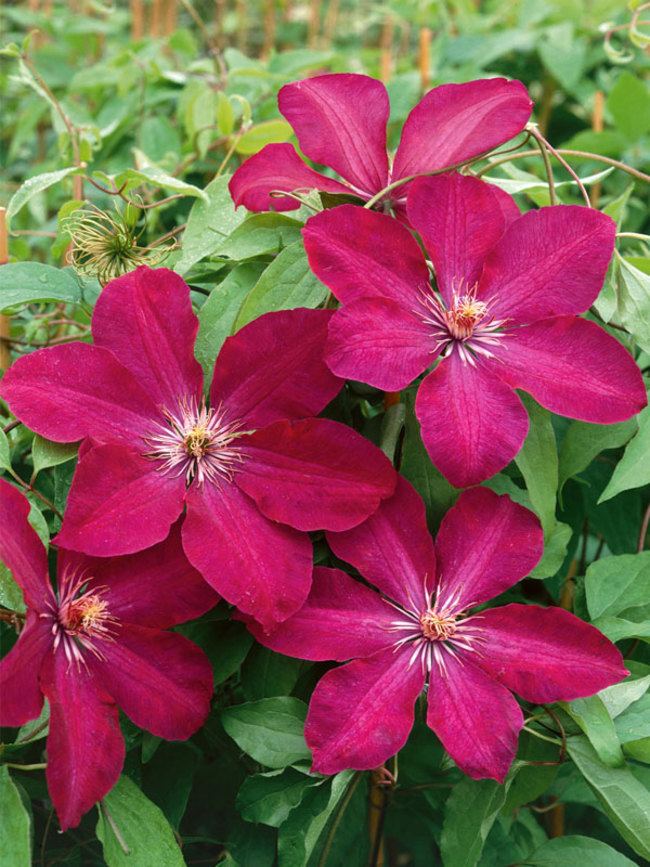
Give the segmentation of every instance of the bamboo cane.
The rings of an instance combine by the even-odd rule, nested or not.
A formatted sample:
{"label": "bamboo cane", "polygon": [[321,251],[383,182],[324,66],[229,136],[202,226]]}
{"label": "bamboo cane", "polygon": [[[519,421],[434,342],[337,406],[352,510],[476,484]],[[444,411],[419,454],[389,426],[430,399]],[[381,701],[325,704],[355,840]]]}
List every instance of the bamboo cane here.
{"label": "bamboo cane", "polygon": [[[4,371],[8,369],[11,364],[10,321],[10,317],[5,315],[0,315],[0,369]],[[0,210],[0,265],[8,263],[8,237],[6,221],[6,209],[2,207]]]}

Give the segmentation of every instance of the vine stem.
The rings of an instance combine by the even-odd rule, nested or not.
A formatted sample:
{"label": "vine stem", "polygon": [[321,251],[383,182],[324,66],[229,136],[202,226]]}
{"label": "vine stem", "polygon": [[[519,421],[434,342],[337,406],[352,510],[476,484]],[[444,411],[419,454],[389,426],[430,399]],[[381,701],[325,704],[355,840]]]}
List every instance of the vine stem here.
{"label": "vine stem", "polygon": [[27,54],[23,51],[20,55],[21,60],[26,64],[40,86],[46,94],[65,125],[69,135],[71,144],[73,151],[75,165],[79,167],[82,163],[80,156],[79,146],[76,135],[76,131],[61,105]]}
{"label": "vine stem", "polygon": [[363,207],[367,209],[371,208],[388,193],[401,186],[411,182],[419,177],[434,176],[445,173],[445,174],[461,168],[479,160],[490,154],[492,150],[487,150],[475,156],[472,160],[466,160],[435,170],[427,172],[422,172],[393,181],[367,201]]}
{"label": "vine stem", "polygon": [[[573,156],[590,159],[609,165],[626,172],[632,176],[647,183],[650,183],[650,175],[644,173],[627,165],[620,161],[597,154],[571,149],[554,149],[554,155],[559,155]],[[506,158],[491,161],[490,163],[478,172],[476,176],[480,177],[495,167],[512,160],[538,155],[538,150],[531,150],[512,154]]]}
{"label": "vine stem", "polygon": [[318,867],[325,867],[325,866],[334,837],[344,813],[363,775],[363,771],[358,771],[350,785],[334,817],[333,821],[326,838],[318,863]]}
{"label": "vine stem", "polygon": [[554,179],[548,151],[548,144],[543,136],[535,129],[531,127],[531,134],[537,143],[544,163],[547,179],[551,206],[555,206],[558,202]]}

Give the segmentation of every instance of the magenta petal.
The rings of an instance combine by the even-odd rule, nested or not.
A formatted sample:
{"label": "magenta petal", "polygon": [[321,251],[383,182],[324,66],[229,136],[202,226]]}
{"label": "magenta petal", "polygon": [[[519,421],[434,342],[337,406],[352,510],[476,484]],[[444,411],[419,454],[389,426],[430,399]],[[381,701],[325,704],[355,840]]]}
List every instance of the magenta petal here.
{"label": "magenta petal", "polygon": [[312,772],[332,774],[348,768],[367,770],[375,768],[394,755],[404,746],[412,727],[414,718],[414,704],[424,685],[425,676],[418,662],[409,666],[411,648],[405,647],[396,652],[393,648],[387,648],[366,659],[356,660],[326,673],[313,692],[305,727],[305,739],[313,754]]}
{"label": "magenta petal", "polygon": [[278,93],[278,104],[281,112],[293,127],[303,152],[309,159],[332,168],[353,185],[356,191],[368,198],[386,186],[388,175],[388,160],[386,150],[386,127],[390,110],[387,93],[383,84],[375,79],[359,74],[333,74],[313,77],[285,85]]}
{"label": "magenta petal", "polygon": [[44,655],[52,653],[53,640],[51,630],[51,623],[42,619],[34,612],[30,610],[27,614],[26,621],[18,640],[12,649],[0,662],[0,726],[20,726],[39,716],[43,703],[43,698],[39,682],[39,674]]}
{"label": "magenta petal", "polygon": [[153,270],[143,266],[134,271],[109,282],[99,296],[93,314],[92,328],[95,344],[112,351],[121,363],[131,372],[153,401],[160,407],[175,410],[180,401],[192,397],[200,397],[203,385],[203,372],[193,353],[199,320],[193,312],[188,287],[179,275],[165,268]]}
{"label": "magenta petal", "polygon": [[220,595],[269,629],[298,610],[307,597],[311,583],[312,563],[312,547],[307,534],[273,522],[262,515],[255,503],[234,484],[223,483],[221,488],[207,484],[200,489],[191,488],[188,494],[188,511],[182,529],[184,549],[190,561]]}
{"label": "magenta petal", "polygon": [[530,117],[533,104],[522,82],[495,78],[459,84],[447,84],[432,89],[411,112],[404,126],[400,144],[395,157],[392,175],[395,179],[458,165],[510,139],[523,130]]}
{"label": "magenta petal", "polygon": [[115,358],[109,350],[81,343],[72,343],[40,350],[18,359],[3,375],[0,391],[15,415],[33,430],[54,441],[73,442],[87,435],[128,441],[145,433],[150,427],[150,420],[159,415],[154,404],[134,378]]}
{"label": "magenta petal", "polygon": [[0,560],[11,572],[14,579],[23,591],[27,605],[39,612],[44,611],[48,602],[54,602],[54,596],[48,577],[47,555],[43,544],[28,521],[30,505],[26,497],[6,481],[0,479]]}
{"label": "magenta petal", "polygon": [[543,552],[543,534],[539,520],[533,512],[515,503],[507,496],[499,496],[487,488],[474,488],[464,492],[443,519],[435,543],[436,558],[441,579],[437,599],[437,607],[451,605],[457,611],[480,604],[500,594],[524,577],[535,567]]}
{"label": "magenta petal", "polygon": [[409,482],[399,475],[395,494],[383,502],[377,512],[361,525],[342,533],[327,533],[328,542],[336,555],[354,566],[362,575],[390,598],[412,610],[418,610],[425,601],[425,577],[428,589],[432,590],[436,569],[433,543],[427,528],[424,503]]}
{"label": "magenta petal", "polygon": [[481,274],[486,255],[502,235],[506,224],[494,187],[475,178],[455,174],[443,176],[419,178],[411,185],[408,197],[407,210],[409,222],[421,236],[435,268],[437,286],[447,305],[451,305],[453,293],[462,296],[471,290]]}
{"label": "magenta petal", "polygon": [[430,328],[409,311],[391,300],[373,298],[354,301],[345,305],[334,313],[330,326],[326,354],[327,363],[334,373],[341,377],[358,380],[388,391],[399,391],[407,386],[434,361],[438,352],[434,350],[434,342],[430,336]]}
{"label": "magenta petal", "polygon": [[523,715],[518,704],[510,692],[479,669],[464,655],[460,660],[442,645],[436,647],[440,658],[440,669],[434,661],[429,676],[429,686],[427,723],[437,734],[446,750],[462,771],[475,779],[490,778],[502,783],[516,754],[518,734],[523,725]]}
{"label": "magenta petal", "polygon": [[379,594],[337,569],[314,567],[312,588],[308,599],[296,613],[267,634],[259,624],[247,621],[248,628],[259,642],[277,652],[298,658],[318,661],[329,660],[344,661],[359,656],[368,656],[393,644],[400,637],[388,629],[395,618],[395,612]]}
{"label": "magenta petal", "polygon": [[100,588],[107,588],[110,613],[124,622],[163,629],[200,616],[219,602],[219,597],[187,559],[181,544],[180,520],[172,526],[169,536],[162,542],[141,552],[120,557],[92,558],[86,555],[59,549],[59,573],[64,574],[67,569],[92,576],[91,585]]}
{"label": "magenta petal", "polygon": [[229,183],[229,190],[236,206],[244,205],[250,211],[284,211],[297,209],[300,205],[299,201],[290,197],[270,195],[272,191],[316,190],[350,195],[350,188],[310,169],[299,157],[292,144],[285,143],[276,143],[267,145],[244,162],[235,172]]}
{"label": "magenta petal", "polygon": [[238,486],[255,500],[261,511],[269,518],[302,530],[330,529],[343,530],[356,525],[377,509],[381,499],[392,494],[396,480],[396,474],[390,462],[378,448],[344,425],[327,419],[307,419],[300,421],[280,421],[258,431],[245,440],[244,449],[246,460],[236,479]]}
{"label": "magenta petal", "polygon": [[332,291],[341,302],[345,303],[364,298],[389,298],[409,310],[420,303],[422,289],[429,286],[429,274],[425,259],[420,248],[412,234],[388,215],[349,205],[342,206],[323,211],[308,220],[303,231],[304,244],[312,270]]}
{"label": "magenta petal", "polygon": [[511,324],[525,324],[559,314],[580,313],[586,311],[596,298],[602,286],[614,248],[616,225],[605,213],[580,206],[561,205],[528,212],[511,224],[499,242],[487,257],[477,295],[485,301],[495,298],[490,312],[498,319],[508,318]]}
{"label": "magenta petal", "polygon": [[78,825],[82,816],[115,785],[122,769],[125,753],[124,742],[120,731],[117,707],[93,674],[84,666],[70,665],[63,651],[46,656],[42,679],[44,692],[50,703],[50,725],[47,743],[47,767],[46,776],[49,792],[63,830]]}
{"label": "magenta petal", "polygon": [[320,412],[340,390],[343,384],[328,368],[323,361],[323,351],[332,311],[299,309],[264,314],[226,340],[217,358],[211,390],[211,405],[216,407],[223,403],[228,409],[230,422],[239,419],[246,428],[261,428],[277,420],[313,416]]}
{"label": "magenta petal", "polygon": [[487,362],[496,374],[508,385],[528,391],[543,406],[555,413],[591,423],[606,424],[624,421],[643,409],[647,402],[642,375],[634,360],[618,341],[593,322],[571,316],[565,316],[534,323],[516,330],[494,353],[499,360]]}
{"label": "magenta petal", "polygon": [[209,712],[213,686],[212,670],[209,662],[202,650],[182,635],[139,626],[127,625],[118,630],[114,640],[101,642],[102,659],[88,657],[88,663],[94,673],[118,704],[135,724],[160,737],[170,740],[185,740],[203,724]]}
{"label": "magenta petal", "polygon": [[166,538],[170,527],[182,511],[185,494],[185,481],[183,476],[171,477],[160,472],[152,461],[125,446],[109,444],[96,447],[86,452],[79,462],[73,480],[62,528],[55,540],[59,546],[102,557],[131,553],[142,550]]}
{"label": "magenta petal", "polygon": [[591,695],[604,688],[620,681],[629,674],[618,649],[596,629],[565,610],[558,608],[544,608],[534,605],[511,604],[506,606],[483,611],[476,619],[475,629],[480,632],[480,652],[476,657],[476,664],[501,683],[528,701],[537,702],[567,701]]}
{"label": "magenta petal", "polygon": [[454,350],[451,356],[442,360],[436,369],[425,378],[419,389],[415,404],[416,414],[421,425],[423,442],[433,462],[455,487],[467,487],[487,479],[503,468],[519,452],[528,431],[528,416],[521,402],[513,390],[497,379],[486,367],[484,359],[479,359],[475,367],[462,361]]}

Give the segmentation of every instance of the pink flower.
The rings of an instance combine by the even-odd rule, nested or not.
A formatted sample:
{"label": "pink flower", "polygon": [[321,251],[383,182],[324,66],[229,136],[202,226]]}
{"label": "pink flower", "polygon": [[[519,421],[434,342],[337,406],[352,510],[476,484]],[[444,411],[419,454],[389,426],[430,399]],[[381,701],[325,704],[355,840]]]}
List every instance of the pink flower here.
{"label": "pink flower", "polygon": [[313,691],[304,733],[313,755],[313,771],[331,774],[347,768],[374,769],[402,748],[413,725],[415,702],[428,679],[428,722],[460,769],[474,778],[490,777],[502,782],[516,753],[517,737],[523,723],[522,711],[509,689],[533,704],[588,696],[626,676],[620,653],[599,631],[562,609],[515,604],[468,614],[468,610],[507,590],[535,566],[544,548],[539,520],[529,511],[483,487],[465,491],[443,520],[434,545],[428,532],[423,503],[408,482],[400,478],[395,495],[364,523],[348,532],[327,534],[334,553],[354,566],[382,595],[336,569],[316,568],[311,594],[302,609],[266,636],[254,623],[248,627],[263,644],[281,653],[312,660],[354,660],[327,672]]}
{"label": "pink flower", "polygon": [[476,484],[502,469],[520,450],[528,430],[528,416],[514,389],[524,389],[551,412],[603,425],[628,419],[647,404],[640,369],[620,343],[595,324],[575,315],[588,310],[601,288],[614,245],[615,223],[601,212],[578,206],[547,207],[521,215],[511,197],[470,176],[453,175],[417,179],[412,185],[407,208],[408,219],[425,244],[435,270],[437,291],[432,288],[426,259],[411,233],[389,216],[346,205],[313,216],[303,231],[311,268],[343,304],[330,323],[326,359],[334,373],[390,391],[401,390],[439,360],[420,385],[415,406],[425,445],[433,462],[456,488]]}
{"label": "pink flower", "polygon": [[[380,81],[359,74],[329,74],[294,82],[281,88],[278,98],[280,111],[294,128],[302,152],[311,160],[334,169],[343,179],[342,183],[308,168],[290,144],[270,144],[248,159],[234,174],[229,186],[234,202],[254,211],[284,211],[297,208],[300,204],[293,198],[270,195],[271,191],[317,190],[357,196],[368,201],[395,180],[461,165],[521,133],[529,119],[533,105],[522,82],[499,78],[439,86],[428,92],[407,118],[392,166],[386,151],[386,129],[390,109],[386,89]],[[399,187],[386,201],[403,205],[408,185]]]}
{"label": "pink flower", "polygon": [[204,403],[202,370],[192,353],[198,326],[185,282],[171,271],[142,268],[108,283],[96,304],[92,324],[95,345],[70,344],[42,350],[19,359],[2,380],[2,394],[18,417],[34,430],[55,441],[73,441],[85,437],[57,544],[101,557],[137,552],[165,538],[172,523],[188,508],[182,527],[183,548],[190,561],[222,597],[269,626],[295,612],[308,595],[312,569],[312,546],[306,531],[322,528],[342,531],[364,520],[395,487],[395,471],[379,449],[342,424],[313,417],[339,392],[342,382],[329,371],[322,358],[331,311],[301,309],[264,315],[227,339],[219,355],[210,390],[210,408]]}
{"label": "pink flower", "polygon": [[82,816],[115,785],[122,768],[125,750],[118,719],[118,704],[135,724],[165,739],[184,740],[197,731],[208,715],[213,687],[211,665],[201,650],[183,636],[162,630],[208,611],[219,599],[183,556],[177,524],[164,542],[142,553],[126,557],[99,560],[59,549],[57,593],[49,582],[46,550],[28,522],[29,503],[15,488],[0,479],[0,557],[23,590],[27,613],[25,625],[15,646],[0,663],[0,690],[2,694],[0,725],[19,726],[39,716],[45,695],[50,707],[46,774],[49,791],[63,830],[78,824]]}

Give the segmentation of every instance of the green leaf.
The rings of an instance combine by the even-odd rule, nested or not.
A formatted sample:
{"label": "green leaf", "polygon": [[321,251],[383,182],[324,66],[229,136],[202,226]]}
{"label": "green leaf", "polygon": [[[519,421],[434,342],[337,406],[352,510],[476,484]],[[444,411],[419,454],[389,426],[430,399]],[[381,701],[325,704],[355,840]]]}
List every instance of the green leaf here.
{"label": "green leaf", "polygon": [[242,667],[242,685],[244,696],[247,700],[254,700],[270,697],[287,695],[291,692],[297,681],[304,664],[302,660],[276,653],[256,643],[251,649]]}
{"label": "green leaf", "polygon": [[235,322],[235,331],[265,313],[280,310],[288,310],[300,307],[315,308],[326,299],[329,289],[311,272],[302,241],[297,241],[284,249],[264,271],[258,281],[244,301]]}
{"label": "green leaf", "polygon": [[2,563],[0,563],[0,605],[20,614],[26,614],[26,608],[21,588],[14,579],[10,570]]}
{"label": "green leaf", "polygon": [[0,427],[0,468],[11,471],[12,467],[11,466],[10,447],[9,440],[4,432]]}
{"label": "green leaf", "polygon": [[273,768],[281,768],[299,761],[311,759],[311,754],[305,742],[303,732],[308,707],[300,700],[292,697],[264,698],[263,699],[227,708],[222,711],[222,723],[224,728],[243,751],[265,766]]}
{"label": "green leaf", "polygon": [[302,222],[278,213],[250,214],[230,235],[216,251],[219,256],[238,261],[254,258],[259,256],[277,254],[280,250],[301,239]]}
{"label": "green leaf", "polygon": [[634,266],[616,252],[617,272],[617,310],[621,323],[630,333],[641,348],[646,352],[650,352],[650,276]]}
{"label": "green leaf", "polygon": [[306,867],[309,863],[312,855],[321,851],[328,826],[351,786],[360,779],[360,772],[346,770],[331,778],[331,785],[326,781],[324,785],[313,787],[307,792],[299,806],[294,809],[279,829],[278,840],[278,863],[285,867]]}
{"label": "green leaf", "polygon": [[478,863],[486,839],[505,802],[513,774],[512,769],[503,785],[491,780],[475,780],[466,778],[454,787],[445,805],[445,815],[440,846],[444,867],[473,867]]}
{"label": "green leaf", "polygon": [[549,537],[545,542],[543,555],[540,561],[530,574],[530,578],[543,579],[555,575],[562,565],[566,556],[569,543],[573,532],[571,526],[565,523],[560,522],[556,522],[551,532]]}
{"label": "green leaf", "polygon": [[[49,727],[50,711],[48,699],[44,699],[43,706],[39,717],[23,725],[18,731],[15,743],[22,742],[35,741],[45,738],[49,733]],[[31,735],[35,732],[34,736]]]}
{"label": "green leaf", "polygon": [[585,579],[586,601],[591,620],[606,615],[615,616],[627,611],[629,619],[630,609],[644,610],[650,598],[650,550],[635,554],[625,554],[603,558],[592,563],[587,569]]}
{"label": "green leaf", "polygon": [[0,863],[5,867],[31,867],[31,857],[30,817],[23,803],[18,790],[10,777],[8,768],[0,765]]}
{"label": "green leaf", "polygon": [[249,822],[259,822],[274,827],[279,827],[285,820],[289,814],[302,800],[308,789],[323,782],[324,778],[307,776],[292,768],[286,768],[281,771],[275,771],[248,777],[242,785],[237,796],[237,807],[242,817]]}
{"label": "green leaf", "polygon": [[606,107],[612,116],[617,128],[629,139],[635,142],[650,129],[650,95],[647,89],[646,83],[626,70],[622,72],[607,99]]}
{"label": "green leaf", "polygon": [[44,301],[57,301],[69,303],[80,303],[82,293],[72,272],[36,262],[5,263],[0,269],[0,312],[10,312],[12,308],[20,307],[28,303]]}
{"label": "green leaf", "polygon": [[632,773],[627,767],[611,768],[603,763],[587,739],[581,736],[568,738],[567,748],[570,756],[598,799],[604,811],[623,838],[634,851],[646,859],[650,859],[650,792]]}
{"label": "green leaf", "polygon": [[232,104],[226,95],[221,91],[218,92],[216,118],[218,127],[221,134],[228,137],[233,131],[235,122],[235,116]]}
{"label": "green leaf", "polygon": [[640,740],[650,738],[650,695],[647,691],[643,696],[628,706],[615,720],[616,730],[622,744],[626,744]]}
{"label": "green leaf", "polygon": [[202,753],[192,743],[173,742],[175,743],[159,742],[158,749],[143,769],[143,788],[163,811],[167,819],[174,828],[178,828],[185,812],[192,787],[194,778]]}
{"label": "green leaf", "polygon": [[616,467],[608,483],[598,501],[599,504],[611,498],[624,491],[640,487],[650,482],[650,407],[646,407],[637,417],[638,425],[638,432],[630,441],[621,460]]}
{"label": "green leaf", "polygon": [[173,269],[183,275],[196,263],[215,252],[231,232],[243,222],[247,212],[242,208],[236,210],[228,189],[229,175],[223,175],[213,180],[205,189],[206,199],[195,202],[190,212],[182,241],[182,254]]}
{"label": "green leaf", "polygon": [[[548,183],[546,179],[542,179],[511,164],[505,164],[500,168],[512,177],[504,178],[484,175],[483,180],[493,184],[511,195],[518,193],[537,191],[548,191]],[[601,181],[614,170],[610,168],[579,179],[584,186]],[[568,186],[578,186],[574,180],[559,181],[554,184],[556,189]]]}
{"label": "green leaf", "polygon": [[219,285],[215,287],[199,312],[199,329],[195,345],[195,356],[202,365],[207,377],[211,377],[216,358],[226,338],[235,331],[234,324],[242,303],[259,278],[265,267],[265,262],[250,261],[237,265]]}
{"label": "green leaf", "polygon": [[650,640],[650,620],[639,623],[620,618],[609,616],[603,616],[592,620],[592,624],[604,634],[613,642],[615,643],[625,638],[639,638],[645,640]]}
{"label": "green leaf", "polygon": [[598,840],[582,836],[565,836],[552,839],[542,845],[531,855],[520,863],[529,867],[576,867],[576,865],[588,865],[588,867],[637,867],[634,863],[625,856],[606,844]]}
{"label": "green leaf", "polygon": [[594,695],[587,698],[577,699],[567,703],[563,702],[559,703],[584,732],[603,763],[611,767],[621,767],[625,762],[619,741],[613,721],[605,705],[598,695]]}
{"label": "green leaf", "polygon": [[131,779],[121,775],[115,786],[103,799],[112,819],[129,851],[125,852],[100,804],[96,833],[103,846],[104,859],[109,867],[181,867],[185,867],[185,862],[171,827],[160,809],[147,798]]}
{"label": "green leaf", "polygon": [[50,441],[36,434],[33,441],[32,452],[32,456],[35,475],[44,469],[60,465],[76,457],[79,449],[79,443],[61,443]]}
{"label": "green leaf", "polygon": [[548,71],[562,86],[566,90],[570,91],[578,85],[584,69],[587,49],[586,40],[575,37],[573,24],[569,22],[564,22],[547,28],[538,45],[538,50],[541,60]]}
{"label": "green leaf", "polygon": [[[601,690],[598,694],[605,705],[612,719],[615,719],[629,707],[646,694],[650,683],[650,675],[634,679],[629,678],[619,683]],[[650,718],[649,721],[649,729],[648,733],[650,734]]]}
{"label": "green leaf", "polygon": [[460,491],[453,487],[433,464],[422,442],[419,423],[414,411],[415,394],[409,390],[402,395],[406,410],[405,417],[405,434],[402,449],[402,460],[399,468],[400,472],[414,487],[425,503],[428,523],[432,529],[436,529],[446,513],[457,500]]}
{"label": "green leaf", "polygon": [[115,177],[115,183],[119,186],[125,181],[138,181],[148,183],[172,192],[200,198],[207,202],[209,198],[204,191],[199,188],[180,179],[168,174],[150,161],[146,154],[134,147],[133,151],[136,161],[140,167],[137,169],[129,168]]}
{"label": "green leaf", "polygon": [[243,155],[250,155],[256,153],[269,143],[280,143],[285,142],[290,138],[293,133],[292,127],[287,121],[280,119],[274,119],[257,124],[252,127],[239,138],[234,151]]}
{"label": "green leaf", "polygon": [[624,422],[607,425],[600,425],[579,421],[572,421],[569,425],[562,442],[559,458],[559,487],[560,491],[567,480],[584,470],[598,454],[607,449],[620,447],[629,441],[638,429],[638,422],[635,417]]}
{"label": "green leaf", "polygon": [[520,397],[528,413],[530,421],[530,429],[523,446],[515,459],[516,463],[523,475],[533,508],[541,520],[546,540],[555,526],[556,493],[558,484],[558,462],[556,442],[549,411],[538,405],[528,394],[522,393]]}
{"label": "green leaf", "polygon": [[8,204],[6,216],[7,226],[9,230],[11,220],[32,197],[57,183],[67,176],[77,173],[81,170],[74,166],[63,169],[57,171],[44,173],[30,178],[24,182],[12,197]]}

